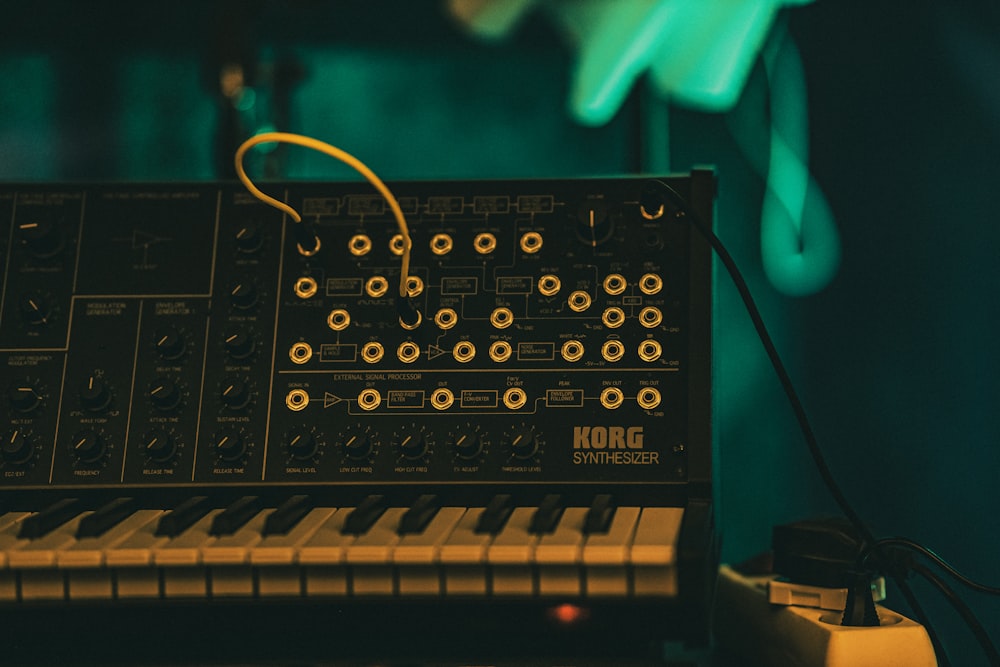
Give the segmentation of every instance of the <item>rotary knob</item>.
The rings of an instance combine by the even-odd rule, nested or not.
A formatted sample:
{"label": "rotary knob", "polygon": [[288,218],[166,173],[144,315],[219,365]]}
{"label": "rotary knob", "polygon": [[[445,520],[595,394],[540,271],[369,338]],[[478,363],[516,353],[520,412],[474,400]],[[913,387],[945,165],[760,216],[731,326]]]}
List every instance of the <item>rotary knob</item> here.
{"label": "rotary knob", "polygon": [[151,462],[158,463],[167,463],[173,458],[177,450],[177,444],[173,436],[167,431],[163,429],[155,429],[144,434],[141,440],[141,447],[143,452]]}
{"label": "rotary knob", "polygon": [[39,385],[35,382],[28,380],[23,380],[25,381],[12,383],[8,389],[8,403],[13,411],[24,414],[31,413],[39,407],[44,397]]}
{"label": "rotary knob", "polygon": [[427,444],[423,430],[415,426],[409,426],[400,430],[395,436],[394,443],[400,455],[408,459],[418,459],[424,456],[427,451]]}
{"label": "rotary knob", "polygon": [[78,462],[87,463],[95,463],[101,460],[104,456],[107,450],[107,443],[105,437],[99,432],[93,429],[85,429],[76,433],[71,440],[71,446],[73,454]]}
{"label": "rotary knob", "polygon": [[26,222],[17,226],[22,245],[34,256],[41,259],[49,258],[59,253],[63,246],[64,240],[58,225],[55,221],[44,219]]}
{"label": "rotary knob", "polygon": [[182,398],[182,392],[179,386],[175,380],[169,377],[163,377],[155,378],[150,384],[148,388],[147,394],[153,406],[158,410],[166,412],[174,410],[180,405]]}
{"label": "rotary knob", "polygon": [[231,428],[224,428],[214,434],[212,440],[212,448],[220,460],[232,462],[241,459],[247,451],[247,445],[242,435],[238,430]]}
{"label": "rotary knob", "polygon": [[258,222],[254,221],[248,221],[240,226],[234,237],[236,247],[239,252],[247,254],[253,254],[261,249],[263,242],[263,236]]}
{"label": "rotary knob", "polygon": [[220,398],[224,406],[231,410],[243,410],[250,402],[252,394],[248,380],[239,377],[231,376],[224,381],[220,393]]}
{"label": "rotary knob", "polygon": [[160,358],[167,360],[174,360],[180,358],[183,354],[185,350],[185,340],[182,334],[174,327],[166,327],[157,331],[155,335],[155,349]]}
{"label": "rotary knob", "polygon": [[588,200],[579,207],[576,219],[577,235],[584,244],[595,248],[609,239],[613,232],[613,223],[606,204],[600,200]]}
{"label": "rotary knob", "polygon": [[20,298],[18,306],[21,317],[24,322],[30,325],[35,326],[43,325],[48,323],[52,314],[52,306],[47,296],[35,292],[24,295]]}
{"label": "rotary knob", "polygon": [[230,297],[233,307],[242,310],[246,310],[251,308],[257,304],[259,297],[259,291],[254,281],[248,277],[244,277],[233,282],[230,287]]}
{"label": "rotary knob", "polygon": [[85,410],[91,412],[103,412],[110,406],[112,395],[110,388],[102,376],[96,374],[92,374],[80,384],[79,395],[81,407]]}
{"label": "rotary knob", "polygon": [[285,444],[288,453],[292,458],[300,460],[306,460],[313,459],[318,452],[318,444],[314,435],[311,431],[305,428],[300,428],[291,431],[287,434]]}
{"label": "rotary knob", "polygon": [[514,458],[523,459],[531,458],[537,452],[538,446],[538,441],[533,429],[529,427],[523,426],[513,430],[510,434],[507,443]]}
{"label": "rotary knob", "polygon": [[482,450],[482,443],[478,434],[472,427],[466,426],[457,430],[452,436],[451,441],[451,445],[456,456],[462,459],[472,459],[478,456]]}
{"label": "rotary knob", "polygon": [[236,329],[225,334],[223,342],[224,348],[229,357],[235,360],[242,360],[251,356],[255,350],[256,344],[252,333],[242,329]]}
{"label": "rotary knob", "polygon": [[358,460],[367,458],[373,452],[373,445],[367,430],[360,426],[348,428],[341,436],[339,444],[342,449],[344,454],[349,458]]}
{"label": "rotary knob", "polygon": [[23,464],[28,462],[32,457],[34,453],[34,445],[33,440],[30,434],[21,429],[14,429],[5,433],[0,441],[0,457],[6,462],[12,464]]}

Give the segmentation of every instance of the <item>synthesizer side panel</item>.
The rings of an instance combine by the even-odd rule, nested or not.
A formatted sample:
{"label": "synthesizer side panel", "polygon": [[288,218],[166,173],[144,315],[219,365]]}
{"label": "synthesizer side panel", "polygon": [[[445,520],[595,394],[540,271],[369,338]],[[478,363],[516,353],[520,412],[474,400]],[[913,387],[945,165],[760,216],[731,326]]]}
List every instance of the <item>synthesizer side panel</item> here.
{"label": "synthesizer side panel", "polygon": [[[401,236],[384,200],[362,183],[268,183],[264,188],[298,209],[321,243],[311,257],[299,249],[293,223],[234,184],[0,186],[0,249],[4,279],[0,307],[0,371],[4,396],[0,450],[0,490],[250,487],[525,487],[641,488],[646,500],[710,497],[710,347],[711,267],[708,245],[673,215],[643,216],[638,201],[645,178],[622,179],[390,183],[406,216],[413,242],[407,296],[421,316],[418,326],[402,326],[399,313]],[[666,179],[705,220],[711,220],[714,176],[698,172]]]}

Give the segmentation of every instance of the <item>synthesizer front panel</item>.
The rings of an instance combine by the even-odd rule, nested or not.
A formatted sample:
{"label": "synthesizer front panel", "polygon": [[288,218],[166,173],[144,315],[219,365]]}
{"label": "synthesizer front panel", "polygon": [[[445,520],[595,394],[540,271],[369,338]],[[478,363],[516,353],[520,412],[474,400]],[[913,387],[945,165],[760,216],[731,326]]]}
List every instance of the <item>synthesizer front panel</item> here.
{"label": "synthesizer front panel", "polygon": [[[650,215],[639,203],[646,178],[402,183],[390,185],[407,219],[413,249],[405,285],[400,285],[403,238],[384,199],[362,183],[269,183],[262,187],[302,212],[302,228],[235,184],[25,185],[0,187],[0,264],[4,273],[0,306],[0,372],[5,393],[0,411],[0,491],[220,487],[446,488],[617,488],[646,502],[680,504],[691,494],[710,497],[710,344],[711,266],[708,246],[667,201]],[[700,171],[665,179],[704,220],[711,220],[715,177]],[[320,241],[314,254],[301,249],[304,229]],[[402,321],[401,306],[420,321]]]}

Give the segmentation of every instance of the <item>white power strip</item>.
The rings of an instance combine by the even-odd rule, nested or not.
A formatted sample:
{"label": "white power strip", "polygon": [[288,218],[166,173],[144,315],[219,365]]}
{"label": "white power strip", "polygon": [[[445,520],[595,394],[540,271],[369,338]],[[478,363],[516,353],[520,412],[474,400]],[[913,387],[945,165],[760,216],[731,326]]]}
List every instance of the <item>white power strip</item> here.
{"label": "white power strip", "polygon": [[876,606],[882,624],[878,627],[846,627],[839,624],[843,613],[808,607],[772,605],[767,598],[767,577],[744,577],[725,565],[720,568],[713,621],[715,641],[718,653],[738,660],[737,664],[760,667],[938,667],[929,637],[922,625],[883,606]]}

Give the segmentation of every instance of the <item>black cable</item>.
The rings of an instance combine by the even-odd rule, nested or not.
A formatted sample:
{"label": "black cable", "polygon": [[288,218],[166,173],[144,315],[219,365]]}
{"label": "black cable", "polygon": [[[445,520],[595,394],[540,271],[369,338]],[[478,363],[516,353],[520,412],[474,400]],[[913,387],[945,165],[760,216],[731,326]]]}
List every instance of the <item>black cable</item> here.
{"label": "black cable", "polygon": [[1000,595],[1000,587],[986,585],[975,581],[961,573],[936,553],[932,550],[911,539],[900,537],[880,538],[864,552],[861,559],[861,564],[864,565],[868,558],[879,552],[886,553],[884,547],[892,546],[904,548],[918,553],[928,558],[948,574],[964,585],[975,591],[995,595]]}
{"label": "black cable", "polygon": [[[875,538],[848,500],[831,473],[823,455],[804,408],[747,285],[733,258],[711,228],[703,222],[680,194],[665,182],[652,178],[644,190],[639,203],[644,212],[651,213],[659,210],[663,203],[658,195],[664,195],[676,208],[675,216],[680,220],[688,219],[710,245],[726,269],[742,300],[755,329],[796,417],[810,453],[821,477],[829,492],[845,516],[862,537],[866,547],[875,544]],[[950,661],[938,636],[926,614],[918,602],[903,574],[893,571],[893,577],[917,618],[927,632],[939,661],[939,667],[950,667]]]}
{"label": "black cable", "polygon": [[923,577],[935,587],[942,594],[961,616],[979,643],[991,664],[995,667],[1000,667],[1000,653],[983,627],[971,609],[945,582],[926,566],[920,563],[914,563],[910,568],[915,572]]}
{"label": "black cable", "polygon": [[[658,180],[651,180],[650,184],[661,190],[677,208],[677,218],[687,217],[709,243],[725,267],[737,289],[782,387],[790,403],[818,471],[832,497],[846,517],[868,545],[876,543],[874,536],[851,505],[835,480],[820,449],[804,408],[770,335],[746,282],[728,251],[716,235],[689,207],[684,199],[670,185]],[[659,210],[650,206],[647,210]]]}

